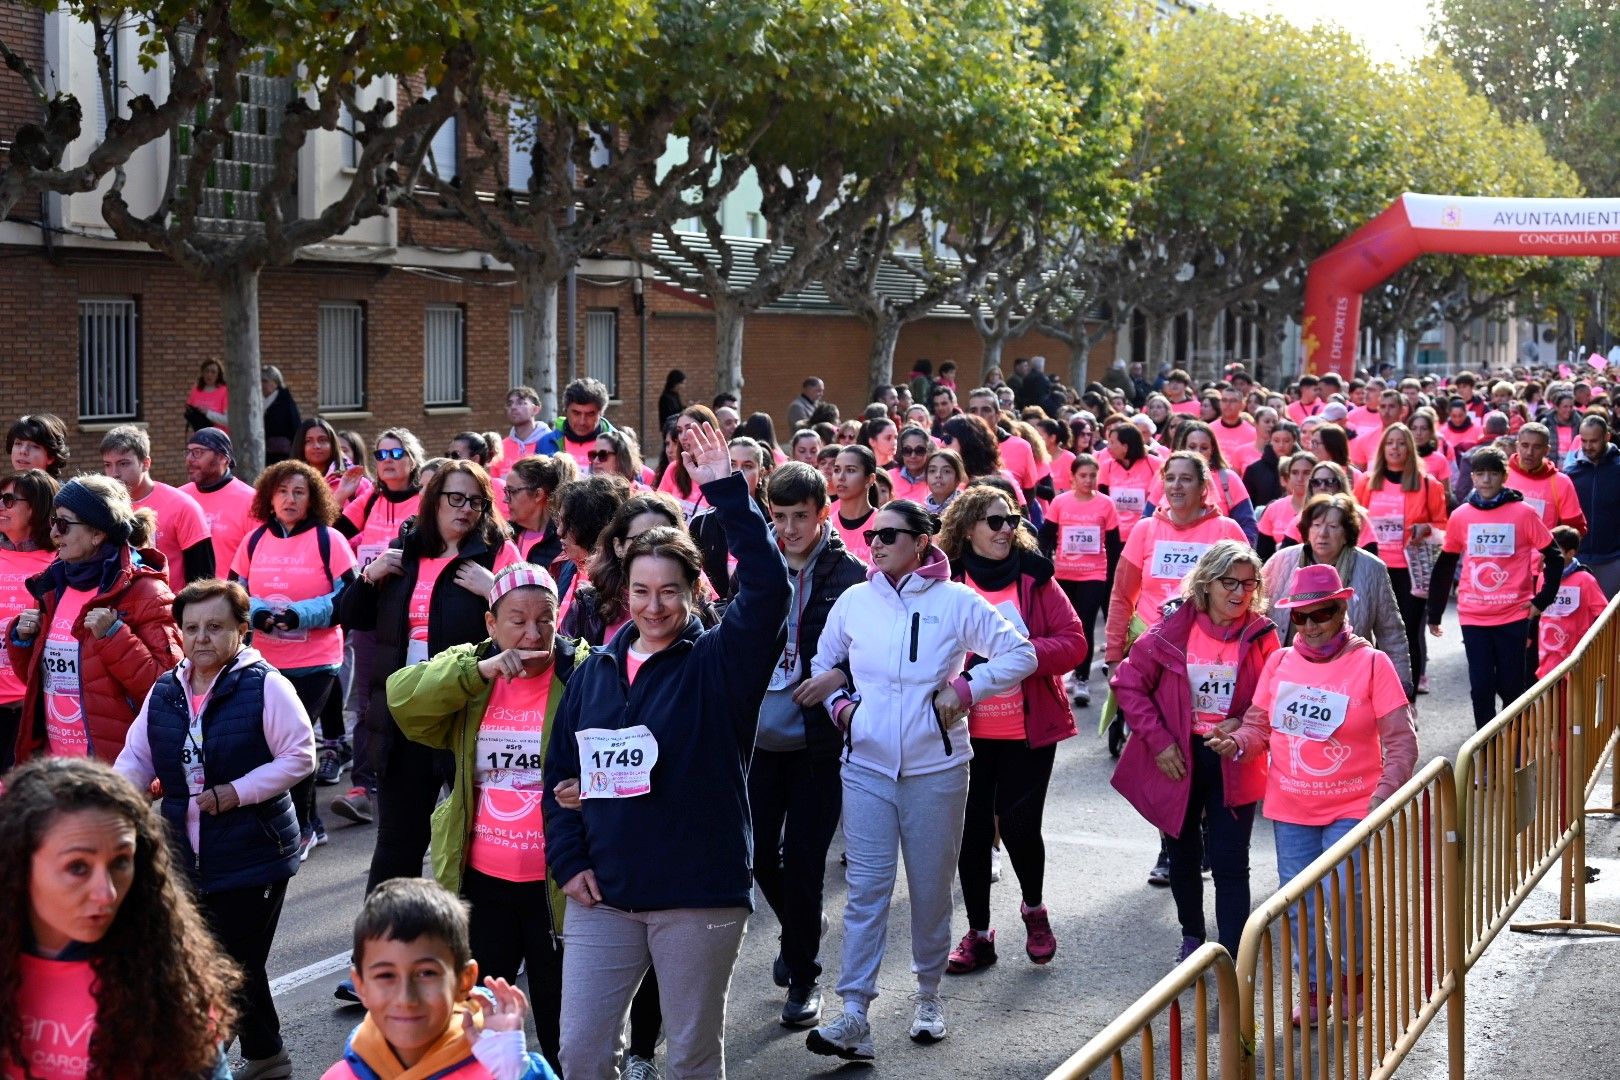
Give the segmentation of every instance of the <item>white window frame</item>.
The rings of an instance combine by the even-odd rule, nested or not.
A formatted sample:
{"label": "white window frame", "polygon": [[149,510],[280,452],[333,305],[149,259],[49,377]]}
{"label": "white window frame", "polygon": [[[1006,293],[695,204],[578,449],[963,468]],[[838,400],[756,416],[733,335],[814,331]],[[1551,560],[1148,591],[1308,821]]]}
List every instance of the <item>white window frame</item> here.
{"label": "white window frame", "polygon": [[[517,105],[508,112],[507,159],[507,185],[512,191],[527,192],[533,172],[533,150],[535,138],[535,118]],[[520,141],[527,144],[520,147]]]}
{"label": "white window frame", "polygon": [[456,304],[428,304],[424,316],[424,407],[460,407],[466,405],[466,321],[464,307]]}
{"label": "white window frame", "polygon": [[607,387],[610,398],[618,399],[618,309],[587,310],[586,323],[585,374],[600,381]]}
{"label": "white window frame", "polygon": [[81,423],[103,423],[138,419],[140,411],[139,385],[140,381],[139,312],[135,297],[93,297],[79,299],[78,307],[79,360],[78,365],[78,418]]}
{"label": "white window frame", "polygon": [[317,325],[318,333],[318,407],[323,412],[364,412],[366,397],[366,323],[364,306],[357,302],[324,302],[319,305]]}
{"label": "white window frame", "polygon": [[360,143],[354,132],[358,132],[359,124],[353,112],[346,103],[340,103],[339,132],[341,147],[341,164],[343,168],[354,169],[358,167],[361,151]]}
{"label": "white window frame", "polygon": [[453,180],[459,173],[459,126],[458,117],[452,115],[434,132],[430,144],[431,156],[423,165],[442,180]]}

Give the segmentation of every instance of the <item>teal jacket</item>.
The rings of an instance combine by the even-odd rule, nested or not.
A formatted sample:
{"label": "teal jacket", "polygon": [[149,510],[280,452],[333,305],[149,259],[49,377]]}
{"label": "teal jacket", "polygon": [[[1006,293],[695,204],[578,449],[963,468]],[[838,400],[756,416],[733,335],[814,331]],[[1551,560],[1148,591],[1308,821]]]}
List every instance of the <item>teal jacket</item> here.
{"label": "teal jacket", "polygon": [[[475,645],[458,645],[444,650],[425,663],[406,666],[389,677],[386,684],[389,709],[400,730],[411,740],[433,748],[453,751],[456,778],[450,796],[433,811],[431,827],[431,863],[435,879],[448,890],[460,894],[473,822],[475,791],[475,765],[478,731],[491,696],[492,683],[479,674],[478,664],[498,651],[489,639]],[[549,750],[555,714],[564,694],[564,686],[576,665],[591,653],[587,644],[559,636],[554,642],[553,682],[542,733],[542,760]],[[563,899],[560,887],[547,868],[553,933],[561,933]]]}

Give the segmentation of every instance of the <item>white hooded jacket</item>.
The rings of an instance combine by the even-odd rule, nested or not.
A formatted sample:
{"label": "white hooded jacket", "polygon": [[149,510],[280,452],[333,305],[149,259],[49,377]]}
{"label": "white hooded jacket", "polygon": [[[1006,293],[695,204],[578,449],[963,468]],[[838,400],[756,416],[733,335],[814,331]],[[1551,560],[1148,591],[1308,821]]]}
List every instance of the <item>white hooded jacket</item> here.
{"label": "white hooded jacket", "polygon": [[1034,672],[1037,662],[1034,647],[1002,613],[967,586],[949,580],[949,562],[940,550],[931,546],[920,568],[895,585],[875,567],[868,572],[867,581],[843,592],[830,611],[811,670],[817,676],[848,659],[859,704],[851,716],[845,760],[888,776],[923,775],[966,765],[972,756],[965,716],[942,732],[932,707],[936,690],[962,675],[968,652],[988,658],[965,676],[974,702],[1009,691]]}

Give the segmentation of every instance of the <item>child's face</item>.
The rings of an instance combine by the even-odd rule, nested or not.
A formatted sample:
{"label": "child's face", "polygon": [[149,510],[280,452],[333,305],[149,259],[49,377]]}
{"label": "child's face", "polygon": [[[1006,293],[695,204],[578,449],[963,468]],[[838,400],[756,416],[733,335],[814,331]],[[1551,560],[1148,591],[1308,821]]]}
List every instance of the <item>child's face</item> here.
{"label": "child's face", "polygon": [[359,999],[403,1065],[413,1067],[448,1028],[454,1006],[469,995],[478,977],[475,960],[458,972],[449,945],[427,935],[409,942],[375,938],[366,943],[362,966],[350,969]]}
{"label": "child's face", "polygon": [[1072,474],[1074,488],[1079,494],[1090,495],[1095,492],[1098,472],[1097,467],[1090,465],[1084,465],[1075,469]]}

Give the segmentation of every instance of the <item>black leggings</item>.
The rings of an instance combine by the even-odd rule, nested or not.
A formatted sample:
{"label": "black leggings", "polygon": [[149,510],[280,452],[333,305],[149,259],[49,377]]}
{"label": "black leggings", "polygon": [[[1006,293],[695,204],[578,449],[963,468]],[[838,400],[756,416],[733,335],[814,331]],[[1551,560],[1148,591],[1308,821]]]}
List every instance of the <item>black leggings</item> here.
{"label": "black leggings", "polygon": [[[280,1023],[265,968],[282,912],[288,880],[271,884],[203,894],[197,897],[199,910],[221,949],[243,970],[244,980],[237,994],[239,1012],[237,1028],[243,1058],[254,1060],[274,1057],[283,1047]],[[253,808],[243,808],[242,812],[253,813]]]}
{"label": "black leggings", "polygon": [[1055,745],[1033,750],[1023,740],[971,738],[973,752],[958,868],[970,928],[986,932],[990,927],[991,851],[999,818],[1000,835],[1018,878],[1024,904],[1031,908],[1041,906],[1044,877],[1045,850],[1041,832],[1044,804],[1055,758]]}
{"label": "black leggings", "polygon": [[1184,936],[1205,941],[1207,933],[1203,901],[1202,866],[1206,857],[1213,877],[1218,940],[1234,957],[1250,910],[1249,850],[1256,803],[1232,807],[1225,804],[1223,768],[1220,757],[1209,749],[1202,738],[1193,738],[1190,791],[1185,819],[1179,836],[1163,836],[1163,848],[1169,855],[1170,885]]}
{"label": "black leggings", "polygon": [[[430,847],[431,817],[441,789],[453,777],[454,767],[450,754],[411,741],[400,732],[390,714],[378,703],[381,717],[374,717],[373,737],[381,744],[382,763],[375,802],[376,837],[367,886],[368,894],[383,882],[397,877],[422,877],[423,861]],[[376,731],[376,720],[385,726]]]}
{"label": "black leggings", "polygon": [[492,877],[468,867],[463,876],[462,895],[471,907],[469,934],[473,958],[478,962],[480,978],[493,977],[515,982],[520,964],[525,963],[531,1004],[540,1051],[560,1076],[560,1013],[562,989],[562,948],[560,937],[554,937],[548,912],[550,900],[546,881],[514,882]]}
{"label": "black leggings", "polygon": [[1389,567],[1388,573],[1407,636],[1414,688],[1426,672],[1427,650],[1427,623],[1426,614],[1427,598],[1412,596],[1410,569]]}
{"label": "black leggings", "polygon": [[[288,677],[312,725],[321,715],[328,700],[335,696],[338,680],[337,675],[325,670]],[[315,809],[316,786],[313,772],[293,786],[290,793],[301,833],[307,832],[318,818]]]}
{"label": "black leggings", "polygon": [[1105,608],[1109,599],[1109,589],[1107,581],[1070,581],[1059,579],[1060,588],[1069,600],[1080,620],[1086,643],[1086,651],[1083,661],[1075,670],[1076,676],[1082,680],[1089,679],[1097,638],[1094,630],[1098,616]]}

